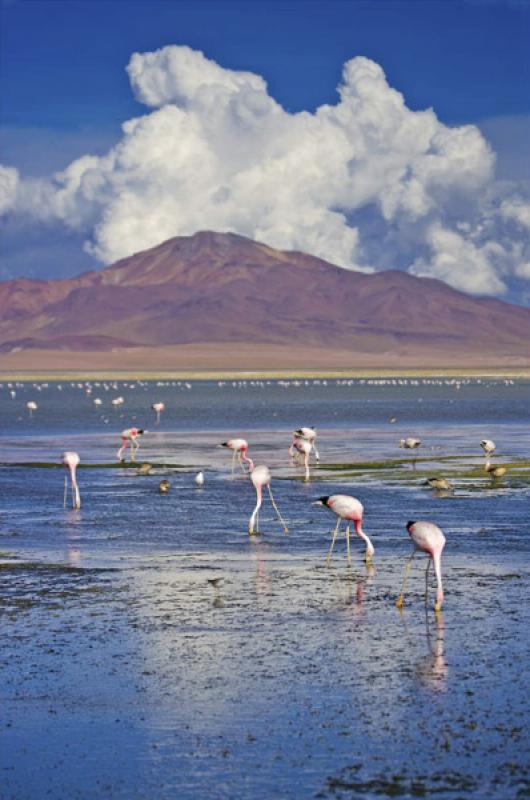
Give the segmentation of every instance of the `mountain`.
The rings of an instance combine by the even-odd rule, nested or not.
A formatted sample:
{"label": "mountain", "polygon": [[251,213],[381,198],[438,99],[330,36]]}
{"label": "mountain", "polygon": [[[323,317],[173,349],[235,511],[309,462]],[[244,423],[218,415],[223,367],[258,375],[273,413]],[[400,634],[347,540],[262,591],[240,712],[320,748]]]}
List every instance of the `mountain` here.
{"label": "mountain", "polygon": [[98,271],[85,273],[74,279],[45,281],[20,279],[0,283],[0,369],[72,368],[101,369],[135,365],[137,369],[198,368],[236,369],[353,367],[358,366],[530,366],[530,310],[497,300],[473,298],[438,281],[391,270],[372,274],[348,271],[301,252],[283,252],[231,233],[201,232],[189,237],[177,237]]}

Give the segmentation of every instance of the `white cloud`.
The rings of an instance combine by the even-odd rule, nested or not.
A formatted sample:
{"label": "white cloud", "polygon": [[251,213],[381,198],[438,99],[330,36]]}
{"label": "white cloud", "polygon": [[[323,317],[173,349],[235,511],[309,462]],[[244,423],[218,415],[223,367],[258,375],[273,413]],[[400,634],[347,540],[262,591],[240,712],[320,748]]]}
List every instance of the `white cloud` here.
{"label": "white cloud", "polygon": [[124,122],[122,139],[103,156],[83,156],[49,179],[19,179],[15,171],[3,168],[0,174],[0,202],[16,214],[86,233],[86,248],[105,264],[168,239],[206,229],[234,231],[284,249],[302,249],[348,268],[370,270],[390,264],[437,277],[467,291],[490,294],[503,293],[509,275],[523,275],[530,256],[518,239],[527,223],[528,208],[512,187],[501,197],[493,191],[495,155],[476,126],[448,127],[439,122],[433,110],[411,111],[400,93],[388,85],[382,67],[362,56],[345,63],[337,104],[320,106],[314,113],[287,113],[268,93],[266,82],[254,73],[226,69],[188,47],[172,46],[151,53],[133,54],[127,69],[135,97],[151,109],[146,115]]}
{"label": "white cloud", "polygon": [[445,229],[436,223],[429,231],[428,237],[431,253],[429,260],[420,258],[412,265],[411,272],[416,275],[438,278],[461,290],[471,293],[496,295],[504,293],[505,285],[494,266],[496,261],[502,262],[507,255],[501,246],[494,242],[488,242],[480,248],[457,232]]}
{"label": "white cloud", "polygon": [[16,169],[0,165],[0,214],[11,209],[15,205],[17,189],[19,181],[18,171]]}

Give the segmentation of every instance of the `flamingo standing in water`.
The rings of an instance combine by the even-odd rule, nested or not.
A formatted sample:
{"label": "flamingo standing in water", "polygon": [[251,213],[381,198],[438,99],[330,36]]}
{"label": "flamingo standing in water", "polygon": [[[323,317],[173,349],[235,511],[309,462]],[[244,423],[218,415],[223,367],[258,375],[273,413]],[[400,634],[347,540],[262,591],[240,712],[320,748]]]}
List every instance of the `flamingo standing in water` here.
{"label": "flamingo standing in water", "polygon": [[483,440],[479,443],[484,452],[486,458],[485,469],[487,471],[489,471],[490,463],[490,456],[495,452],[496,448],[496,444],[491,440]]}
{"label": "flamingo standing in water", "polygon": [[298,456],[303,459],[305,470],[305,481],[309,481],[310,477],[309,468],[309,458],[312,448],[312,444],[307,439],[301,438],[295,438],[293,441],[292,447]]}
{"label": "flamingo standing in water", "polygon": [[[336,494],[336,495],[320,497],[313,505],[325,505],[338,516],[337,524],[334,531],[331,546],[326,561],[329,566],[336,538],[339,531],[341,521],[346,520],[348,524],[350,521],[354,523],[356,534],[366,542],[365,561],[368,565],[372,560],[375,550],[369,538],[362,529],[362,522],[364,510],[363,506],[358,499],[348,495]],[[347,559],[351,566],[350,545],[350,525],[347,524],[346,532],[347,554]]]}
{"label": "flamingo standing in water", "polygon": [[316,440],[317,434],[315,428],[311,427],[301,427],[293,432],[293,441],[289,449],[289,453],[291,457],[294,455],[294,451],[296,449],[296,442],[302,440],[309,442],[310,446],[314,451],[316,460],[319,461],[319,453],[316,446]]}
{"label": "flamingo standing in water", "polygon": [[162,402],[157,402],[151,405],[151,409],[155,411],[157,416],[156,420],[156,424],[159,425],[160,421],[160,415],[165,409],[165,404]]}
{"label": "flamingo standing in water", "polygon": [[250,474],[251,480],[256,490],[257,502],[249,521],[249,526],[248,531],[250,535],[254,534],[254,528],[256,525],[256,532],[259,532],[258,527],[258,514],[262,504],[262,490],[265,485],[268,489],[270,498],[273,507],[284,530],[285,535],[288,533],[288,528],[274,500],[270,486],[271,476],[270,470],[267,466],[261,465],[251,469]]}
{"label": "flamingo standing in water", "polygon": [[38,407],[37,403],[34,401],[29,401],[26,403],[26,407],[27,407],[29,412],[29,416],[32,417],[33,411],[36,411]]}
{"label": "flamingo standing in water", "polygon": [[[79,509],[81,506],[80,495],[76,478],[76,469],[80,462],[80,458],[77,452],[71,451],[67,451],[62,454],[61,459],[64,466],[70,473],[72,489],[72,503],[74,509]],[[64,495],[64,508],[66,508],[66,504],[68,487],[68,476],[65,474]]]}
{"label": "flamingo standing in water", "polygon": [[123,430],[121,436],[122,445],[117,454],[118,460],[123,462],[123,453],[130,444],[131,460],[134,461],[139,445],[137,438],[147,432],[143,429],[133,428]]}
{"label": "flamingo standing in water", "polygon": [[234,471],[235,462],[236,456],[244,474],[245,471],[243,461],[247,462],[249,466],[249,473],[254,469],[254,462],[247,456],[248,446],[247,441],[241,438],[235,438],[222,443],[221,446],[233,450],[232,465],[232,475]]}
{"label": "flamingo standing in water", "polygon": [[444,598],[441,570],[441,557],[446,541],[444,534],[436,524],[428,521],[410,521],[405,525],[413,543],[413,550],[407,562],[401,591],[396,604],[398,608],[402,608],[404,600],[404,592],[410,567],[416,551],[420,550],[428,554],[429,558],[427,565],[426,576],[425,603],[428,599],[428,579],[431,562],[433,561],[437,584],[435,611],[440,611]]}

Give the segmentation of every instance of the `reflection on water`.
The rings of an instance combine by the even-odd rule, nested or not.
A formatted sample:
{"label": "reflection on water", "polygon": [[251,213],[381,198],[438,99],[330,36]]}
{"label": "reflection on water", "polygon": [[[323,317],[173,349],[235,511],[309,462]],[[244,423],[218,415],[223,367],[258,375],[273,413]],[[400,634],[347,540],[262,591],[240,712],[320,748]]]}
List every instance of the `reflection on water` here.
{"label": "reflection on water", "polygon": [[[325,471],[330,462],[399,457],[398,440],[417,435],[428,455],[472,454],[485,436],[495,439],[504,459],[527,455],[530,384],[431,384],[380,385],[355,382],[348,384],[222,386],[218,384],[97,388],[105,404],[98,411],[79,387],[43,388],[32,420],[7,404],[30,400],[28,387],[0,388],[3,462],[56,461],[57,469],[6,466],[0,472],[2,503],[0,522],[3,720],[0,759],[3,798],[36,798],[35,786],[53,798],[245,798],[300,797],[360,798],[436,796],[446,800],[521,797],[530,789],[528,726],[530,700],[522,667],[527,661],[529,567],[528,486],[512,479],[503,486],[472,490],[473,476],[444,497],[431,490],[405,465],[409,483],[391,483],[383,476]],[[62,509],[62,450],[77,449],[84,464],[112,463],[122,428],[143,422],[154,399],[167,405],[155,433],[143,436],[142,458],[157,465],[148,476],[124,468],[80,469],[82,510]],[[405,522],[424,518],[436,520],[447,536],[443,567],[446,598],[442,616],[425,603],[424,559],[410,578],[403,615],[394,607],[410,547]],[[352,538],[352,567],[342,555],[325,567],[332,520],[311,502],[334,492],[355,494],[365,507],[364,524],[376,550],[372,566],[362,564],[362,543]],[[230,474],[230,457],[216,445],[236,433],[249,439],[251,455],[272,469],[274,497],[288,522],[289,535],[280,532],[269,504],[262,509],[261,535],[248,537],[248,522],[257,497],[248,476]],[[312,463],[310,481],[288,460],[293,428],[316,424],[322,468]],[[205,472],[205,486],[198,491],[194,479],[199,468]],[[161,478],[172,481],[168,495],[158,493]],[[110,407],[111,396],[124,396],[122,407]]]}

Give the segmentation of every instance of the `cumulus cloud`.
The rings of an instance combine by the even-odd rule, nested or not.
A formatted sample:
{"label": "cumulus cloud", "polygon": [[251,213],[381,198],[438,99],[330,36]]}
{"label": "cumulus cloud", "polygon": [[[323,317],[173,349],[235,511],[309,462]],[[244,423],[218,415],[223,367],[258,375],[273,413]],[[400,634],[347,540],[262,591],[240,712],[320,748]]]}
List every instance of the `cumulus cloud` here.
{"label": "cumulus cloud", "polygon": [[288,113],[269,95],[265,79],[253,73],[226,69],[186,46],[170,46],[151,53],[134,53],[127,68],[135,98],[150,108],[147,114],[123,123],[121,140],[103,156],[85,155],[48,179],[20,179],[13,169],[0,170],[0,209],[86,234],[86,249],[105,264],[173,237],[207,229],[236,232],[284,249],[301,249],[348,268],[369,271],[390,266],[440,278],[465,291],[501,295],[511,274],[525,278],[530,257],[523,234],[529,225],[529,205],[511,186],[499,192],[494,180],[495,155],[478,129],[470,125],[453,128],[441,124],[433,110],[411,111],[400,92],[389,86],[381,66],[361,56],[345,63],[336,105],[323,105],[314,112]]}

